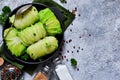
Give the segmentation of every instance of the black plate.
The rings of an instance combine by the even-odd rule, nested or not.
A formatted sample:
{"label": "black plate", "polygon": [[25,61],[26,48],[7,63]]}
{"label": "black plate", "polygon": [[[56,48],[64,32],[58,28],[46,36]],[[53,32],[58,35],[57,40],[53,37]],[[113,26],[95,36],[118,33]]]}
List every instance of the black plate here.
{"label": "black plate", "polygon": [[[38,60],[35,61],[31,59],[32,60],[27,61],[23,60],[18,57],[16,57],[10,54],[12,53],[9,51],[5,41],[4,39],[4,50],[6,55],[9,59],[17,61],[24,64],[39,64],[47,62],[51,59],[54,58],[55,55],[57,55],[60,48],[62,44],[63,38],[63,33],[59,35],[56,35],[57,40],[58,38],[59,45],[58,49],[51,54],[50,54],[46,56],[42,57],[42,61],[38,61]],[[62,16],[61,12],[54,7],[49,7],[43,4],[37,3],[27,3],[29,4],[25,4],[18,7],[14,9],[10,15],[10,16],[16,13],[17,10],[23,6],[31,4],[35,7],[36,7],[38,11],[42,9],[49,8],[52,10],[58,19],[60,21],[62,30],[64,31],[63,28],[62,23],[63,19],[62,21]],[[3,32],[4,35],[4,30],[10,27],[9,20],[8,18],[7,20],[4,27]]]}

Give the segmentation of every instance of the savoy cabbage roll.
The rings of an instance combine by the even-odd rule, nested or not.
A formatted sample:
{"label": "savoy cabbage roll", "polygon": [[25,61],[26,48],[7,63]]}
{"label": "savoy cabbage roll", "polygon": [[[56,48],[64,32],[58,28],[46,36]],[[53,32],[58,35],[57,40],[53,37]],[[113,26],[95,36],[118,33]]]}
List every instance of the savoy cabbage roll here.
{"label": "savoy cabbage roll", "polygon": [[[38,12],[36,8],[32,6],[32,7],[28,9],[28,10],[23,13],[19,15],[14,16],[16,15],[14,15],[9,18],[10,22],[13,23],[14,21],[14,26],[18,29],[23,29],[31,25],[32,24],[33,24],[39,20],[39,17]],[[15,22],[14,20],[15,18]]]}
{"label": "savoy cabbage roll", "polygon": [[40,22],[39,22],[35,24],[30,26],[30,27],[25,28],[25,29],[20,32],[19,33],[18,35],[26,46],[28,46],[41,39],[42,37],[43,39],[46,35],[46,31],[42,23]]}
{"label": "savoy cabbage roll", "polygon": [[29,54],[32,59],[35,60],[46,55],[50,54],[55,51],[58,47],[58,41],[55,37],[51,36],[47,36],[49,37],[45,37],[44,39],[40,40],[34,44],[33,44],[27,48],[27,54]]}
{"label": "savoy cabbage roll", "polygon": [[62,29],[60,28],[61,26],[60,27],[60,22],[57,20],[55,16],[50,18],[45,22],[46,27],[45,27],[47,31],[48,34],[51,35],[61,34],[62,33]]}
{"label": "savoy cabbage roll", "polygon": [[53,12],[48,8],[44,9],[39,11],[39,17],[41,22],[44,23],[51,17],[55,16]]}
{"label": "savoy cabbage roll", "polygon": [[39,11],[39,15],[40,21],[44,24],[48,35],[49,35],[53,36],[57,34],[61,34],[62,32],[61,26],[59,21],[56,17],[54,13],[48,8],[46,8],[44,9]]}
{"label": "savoy cabbage roll", "polygon": [[9,28],[5,30],[4,33],[4,37],[8,48],[12,54],[13,55],[17,56],[16,57],[20,56],[25,52],[26,48],[26,46],[22,44],[22,43],[21,39],[17,36],[18,32],[15,28]]}
{"label": "savoy cabbage roll", "polygon": [[11,39],[18,36],[17,35],[18,32],[15,28],[11,27],[7,29],[5,29],[4,34],[4,38],[6,41]]}

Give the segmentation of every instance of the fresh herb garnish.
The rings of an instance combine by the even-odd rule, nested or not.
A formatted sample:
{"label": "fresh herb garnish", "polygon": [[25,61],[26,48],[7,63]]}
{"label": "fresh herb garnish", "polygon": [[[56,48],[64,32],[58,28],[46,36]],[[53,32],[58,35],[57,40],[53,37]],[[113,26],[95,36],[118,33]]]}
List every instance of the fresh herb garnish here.
{"label": "fresh herb garnish", "polygon": [[5,21],[6,21],[8,17],[11,12],[11,10],[9,6],[4,6],[2,9],[2,13],[0,15],[0,23],[3,27],[5,23]]}
{"label": "fresh herb garnish", "polygon": [[71,59],[71,65],[73,66],[77,66],[77,62],[76,59],[72,58]]}
{"label": "fresh herb garnish", "polygon": [[42,60],[42,58],[37,59],[41,62]]}
{"label": "fresh herb garnish", "polygon": [[21,56],[21,59],[24,60],[28,60],[29,59],[29,55],[27,54],[23,54],[25,55]]}
{"label": "fresh herb garnish", "polygon": [[4,6],[2,9],[3,13],[8,14],[12,11],[11,10],[9,6]]}

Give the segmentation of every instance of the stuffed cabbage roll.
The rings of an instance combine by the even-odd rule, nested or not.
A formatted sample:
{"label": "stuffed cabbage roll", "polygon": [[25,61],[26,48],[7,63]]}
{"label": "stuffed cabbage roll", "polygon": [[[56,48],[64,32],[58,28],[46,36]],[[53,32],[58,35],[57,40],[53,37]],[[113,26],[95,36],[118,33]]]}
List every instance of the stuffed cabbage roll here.
{"label": "stuffed cabbage roll", "polygon": [[6,41],[11,39],[18,36],[17,35],[18,32],[15,28],[11,27],[7,29],[5,29],[4,34],[4,38]]}
{"label": "stuffed cabbage roll", "polygon": [[32,59],[35,60],[41,57],[49,54],[55,51],[58,47],[58,41],[55,37],[51,36],[47,37],[45,37],[45,38],[39,41],[34,44],[33,44],[27,48],[27,54],[29,54]]}
{"label": "stuffed cabbage roll", "polygon": [[45,26],[46,30],[48,34],[48,35],[52,35],[53,36],[57,34],[61,34],[62,32],[61,26],[59,21],[56,17],[54,13],[48,8],[44,9],[40,11],[39,12],[39,16],[40,20]]}
{"label": "stuffed cabbage roll", "polygon": [[[33,24],[39,20],[38,12],[36,8],[34,7],[32,7],[23,13],[19,15],[14,16],[16,15],[14,15],[9,18],[10,22],[13,23],[14,21],[14,26],[18,29],[23,29],[31,25],[32,24]],[[15,18],[15,22],[14,20]]]}
{"label": "stuffed cabbage roll", "polygon": [[9,28],[4,31],[4,36],[6,43],[8,47],[8,48],[12,54],[13,55],[15,55],[17,57],[21,55],[25,52],[26,48],[26,46],[22,44],[21,39],[17,36],[18,32],[15,28]]}
{"label": "stuffed cabbage roll", "polygon": [[46,32],[45,28],[44,28],[42,23],[40,22],[36,23],[35,25],[31,25],[31,26],[26,28],[19,33],[18,35],[26,46],[30,46],[28,45],[32,44],[37,41],[40,40],[40,39],[45,37],[46,36]]}

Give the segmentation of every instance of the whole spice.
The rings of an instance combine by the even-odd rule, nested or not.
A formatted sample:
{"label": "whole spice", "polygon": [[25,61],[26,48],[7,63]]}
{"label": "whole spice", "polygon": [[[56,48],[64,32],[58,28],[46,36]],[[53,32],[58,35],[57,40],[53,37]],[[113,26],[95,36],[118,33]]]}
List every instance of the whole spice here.
{"label": "whole spice", "polygon": [[67,1],[65,0],[60,0],[61,3],[67,3]]}
{"label": "whole spice", "polygon": [[11,65],[8,65],[4,67],[1,72],[0,77],[1,75],[1,80],[20,80],[22,74],[20,69],[16,67]]}

